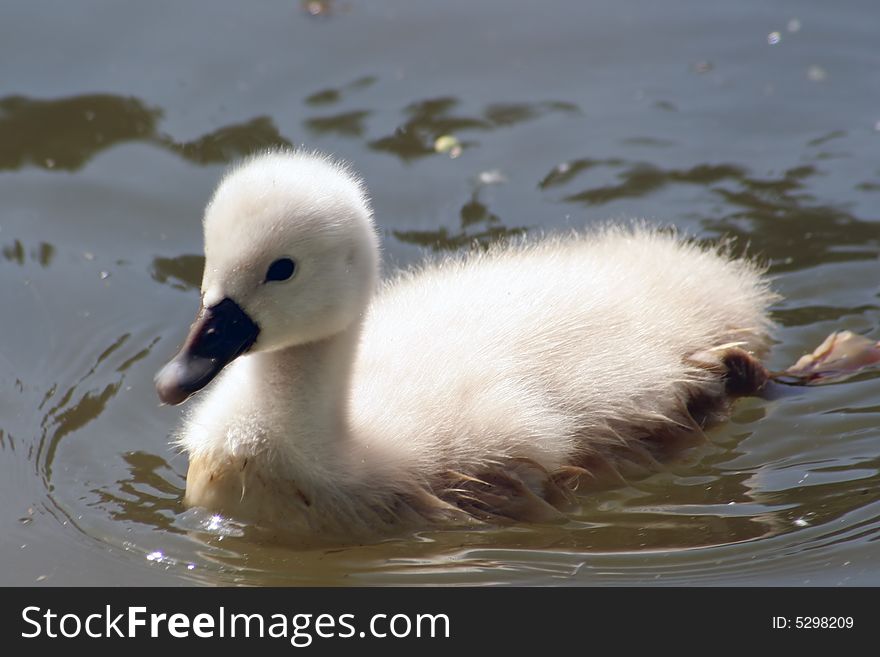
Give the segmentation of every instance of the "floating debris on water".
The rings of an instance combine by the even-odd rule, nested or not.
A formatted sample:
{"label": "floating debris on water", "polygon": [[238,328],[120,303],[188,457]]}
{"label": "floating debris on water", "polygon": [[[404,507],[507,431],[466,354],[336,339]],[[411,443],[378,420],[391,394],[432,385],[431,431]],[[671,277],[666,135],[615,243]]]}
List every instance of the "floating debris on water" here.
{"label": "floating debris on water", "polygon": [[799,32],[802,26],[801,21],[797,18],[793,18],[788,21],[787,26],[787,31],[791,33],[795,33]]}
{"label": "floating debris on water", "polygon": [[454,135],[444,135],[437,138],[434,143],[434,150],[439,153],[443,153],[448,154],[450,158],[456,158],[462,154],[462,147],[460,142]]}
{"label": "floating debris on water", "polygon": [[767,37],[767,41],[769,45],[775,45],[781,42],[781,33],[777,31],[769,33]]}

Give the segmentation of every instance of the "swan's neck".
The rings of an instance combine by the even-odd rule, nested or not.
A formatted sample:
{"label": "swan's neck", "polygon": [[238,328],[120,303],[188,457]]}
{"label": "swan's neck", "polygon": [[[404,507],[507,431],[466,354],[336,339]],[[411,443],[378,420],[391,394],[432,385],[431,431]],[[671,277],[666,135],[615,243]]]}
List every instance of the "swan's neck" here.
{"label": "swan's neck", "polygon": [[352,368],[360,333],[358,324],[340,333],[320,341],[269,352],[251,355],[257,402],[264,420],[279,428],[279,433],[270,436],[275,448],[287,453],[294,462],[332,467],[349,436],[348,406]]}
{"label": "swan's neck", "polygon": [[[235,420],[221,424],[212,441],[220,450],[203,451],[192,441],[188,444],[190,464],[187,480],[186,504],[205,507],[265,524],[290,526],[300,532],[309,530],[315,514],[327,509],[339,510],[340,491],[359,490],[374,464],[363,462],[348,429],[348,403],[351,374],[360,331],[359,325],[319,342],[275,351],[248,355],[240,364],[247,387],[234,386],[212,406],[202,409],[208,418],[229,413]],[[192,426],[200,427],[210,423],[197,417]]]}

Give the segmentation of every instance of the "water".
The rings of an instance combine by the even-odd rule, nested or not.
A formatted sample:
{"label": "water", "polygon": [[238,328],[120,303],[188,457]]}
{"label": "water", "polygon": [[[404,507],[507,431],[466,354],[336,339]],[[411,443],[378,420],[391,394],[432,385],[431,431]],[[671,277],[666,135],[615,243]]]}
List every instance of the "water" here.
{"label": "water", "polygon": [[880,50],[875,39],[880,10],[874,1],[708,2],[439,2],[337,0],[322,2],[7,3],[0,12],[0,461],[0,584],[636,584],[880,585],[880,377],[875,373],[771,401],[748,400],[702,445],[647,479],[588,497],[567,525],[424,531],[361,548],[303,551],[254,544],[242,527],[181,507],[186,460],[167,445],[180,411],[159,407],[151,378],[180,342],[197,306],[201,258],[200,212],[226,162],[267,144],[300,144],[336,153],[362,171],[373,194],[388,270],[416,261],[425,255],[517,232],[555,231],[620,217],[647,217],[707,238],[731,235],[768,260],[783,300],[773,310],[780,327],[769,365],[781,369],[839,327],[880,338],[880,224],[876,211],[880,182]]}

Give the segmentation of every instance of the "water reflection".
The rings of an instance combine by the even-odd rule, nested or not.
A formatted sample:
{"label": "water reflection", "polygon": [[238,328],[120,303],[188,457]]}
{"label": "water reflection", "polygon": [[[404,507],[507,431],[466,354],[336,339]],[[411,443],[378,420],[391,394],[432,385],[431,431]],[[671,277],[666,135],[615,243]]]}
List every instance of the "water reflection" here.
{"label": "water reflection", "polygon": [[672,183],[686,183],[707,186],[728,179],[740,180],[745,177],[745,169],[735,165],[700,165],[684,170],[666,170],[648,163],[636,163],[628,166],[616,176],[622,181],[615,185],[608,185],[591,188],[566,196],[564,200],[571,202],[582,202],[592,205],[599,205],[623,198],[639,198],[655,192]]}
{"label": "water reflection", "polygon": [[[106,408],[109,401],[120,389],[124,375],[116,376],[114,381],[94,389],[86,391],[77,401],[73,402],[78,387],[88,380],[111,355],[122,347],[130,339],[130,333],[125,333],[118,338],[99,355],[91,368],[69,387],[57,402],[43,415],[40,426],[41,432],[37,445],[35,466],[49,488],[51,487],[52,471],[56,453],[60,442],[65,436],[82,427],[98,417]],[[54,397],[58,387],[54,384],[44,396],[41,407]]]}
{"label": "water reflection", "polygon": [[25,259],[25,250],[23,245],[20,240],[14,240],[13,244],[3,246],[2,251],[4,258],[23,266]]}
{"label": "water reflection", "polygon": [[810,179],[821,175],[821,171],[813,164],[791,167],[777,176],[755,177],[746,166],[730,163],[697,165],[686,169],[665,168],[648,162],[628,162],[617,158],[605,159],[582,158],[557,165],[538,184],[541,189],[565,188],[597,168],[614,169],[618,183],[585,188],[562,197],[566,202],[600,206],[617,200],[643,198],[672,185],[694,185],[702,187],[724,202],[725,213],[721,217],[704,219],[704,227],[747,243],[756,233],[761,235],[760,252],[771,261],[773,273],[789,271],[831,262],[873,259],[880,253],[880,239],[875,220],[863,220],[851,214],[845,207],[819,202],[805,190]]}
{"label": "water reflection", "polygon": [[619,167],[625,165],[625,161],[617,158],[601,159],[583,158],[567,162],[562,163],[554,167],[538,184],[539,188],[546,189],[564,185],[576,178],[579,174],[590,169],[601,166],[614,167]]}
{"label": "water reflection", "polygon": [[184,480],[159,456],[140,451],[121,454],[128,471],[128,476],[116,482],[112,488],[105,487],[91,491],[97,496],[97,501],[91,504],[101,506],[115,520],[130,522],[146,525],[153,529],[178,533],[184,532],[175,525],[175,517],[183,511],[182,500],[185,485]]}
{"label": "water reflection", "polygon": [[400,241],[428,248],[434,251],[451,251],[466,247],[485,247],[494,242],[524,233],[526,228],[509,228],[504,226],[500,217],[489,210],[486,204],[479,201],[479,189],[474,191],[469,201],[462,206],[459,213],[460,230],[453,232],[442,226],[433,230],[395,230],[391,233]]}
{"label": "water reflection", "polygon": [[[42,416],[34,458],[34,467],[43,479],[48,490],[52,490],[53,468],[61,441],[67,436],[81,429],[101,416],[122,387],[127,372],[138,362],[146,358],[159,340],[157,336],[148,343],[135,351],[124,348],[130,340],[132,334],[126,333],[117,338],[99,354],[91,367],[74,382],[66,390]],[[58,384],[53,384],[45,393],[38,408],[42,410],[55,397],[59,389]],[[92,380],[94,375],[105,380],[92,383],[88,390],[80,393],[79,389]]]}
{"label": "water reflection", "polygon": [[176,142],[169,137],[161,135],[157,136],[155,143],[177,153],[191,162],[201,164],[227,163],[262,149],[281,146],[292,147],[291,142],[280,134],[272,119],[268,117],[258,117],[246,122],[227,126],[207,134],[191,142]]}
{"label": "water reflection", "polygon": [[200,288],[204,265],[204,255],[185,254],[175,257],[155,257],[150,272],[152,279],[160,283],[167,284],[177,289],[184,290]]}
{"label": "water reflection", "polygon": [[377,82],[378,78],[374,76],[364,76],[338,88],[327,88],[313,93],[305,98],[304,101],[307,105],[314,106],[320,106],[333,104],[341,101],[349,92],[368,88]]}
{"label": "water reflection", "polygon": [[[455,97],[441,97],[412,103],[404,109],[406,120],[390,135],[371,141],[368,146],[374,150],[390,153],[405,161],[412,161],[435,153],[434,142],[441,136],[472,131],[488,131],[533,120],[550,113],[578,114],[580,109],[574,104],[558,101],[530,103],[496,103],[488,105],[477,117],[453,112],[461,102]],[[476,144],[461,140],[461,146],[465,148]]]}
{"label": "water reflection", "polygon": [[12,434],[0,428],[0,451],[8,449],[11,452],[15,452],[15,440]]}
{"label": "water reflection", "polygon": [[344,136],[359,137],[363,135],[365,131],[365,126],[364,122],[371,112],[366,110],[355,110],[334,115],[307,119],[304,124],[307,129],[316,134],[327,134],[334,133]]}
{"label": "water reflection", "polygon": [[[683,577],[692,582],[696,576],[694,560],[707,559],[707,567],[733,578],[754,576],[754,567],[746,568],[730,546],[750,544],[786,533],[799,536],[805,526],[813,527],[800,541],[803,550],[877,535],[877,517],[839,527],[838,521],[853,510],[853,494],[859,494],[866,505],[875,504],[877,495],[865,499],[866,490],[877,483],[875,474],[851,485],[839,481],[811,492],[793,488],[777,501],[679,505],[681,488],[669,482],[657,482],[653,492],[636,489],[614,491],[584,502],[586,510],[565,526],[542,526],[538,532],[531,526],[491,527],[462,531],[430,529],[371,545],[305,551],[253,541],[244,536],[218,537],[198,535],[212,551],[200,553],[211,562],[232,568],[239,583],[256,584],[395,582],[443,584],[464,582],[490,584],[547,577],[594,579],[605,563],[605,576],[643,578],[646,574],[626,560],[620,568],[608,569],[609,559],[640,557],[646,573]],[[696,496],[723,483],[726,476],[691,485]],[[805,510],[816,508],[828,493],[839,501],[819,516]],[[702,551],[679,562],[673,558],[677,552],[685,554],[697,549]],[[748,480],[736,475],[735,487]],[[221,581],[230,577],[217,573]],[[675,505],[661,502],[676,499]]]}
{"label": "water reflection", "polygon": [[[55,255],[55,246],[45,242],[40,242],[37,246],[32,248],[29,253],[29,258],[44,267],[48,267]],[[10,244],[3,245],[2,250],[2,254],[5,259],[20,265],[24,265],[26,258],[26,250],[24,245],[21,241],[16,239]]]}
{"label": "water reflection", "polygon": [[179,142],[159,131],[158,125],[162,115],[161,109],[150,106],[138,98],[106,94],[91,94],[51,100],[32,99],[22,96],[8,96],[0,99],[0,141],[4,146],[0,153],[0,170],[20,169],[26,166],[73,171],[81,168],[95,155],[117,144],[131,142],[149,143],[170,151],[196,164],[222,163],[247,155],[261,148],[290,145],[289,140],[282,136],[270,117],[258,117],[243,123],[226,126],[188,142]]}
{"label": "water reflection", "polygon": [[813,147],[819,146],[833,140],[844,138],[847,136],[847,132],[842,130],[835,130],[826,134],[808,141],[806,145]]}
{"label": "water reflection", "polygon": [[[117,144],[132,142],[149,143],[174,153],[195,164],[226,163],[265,148],[276,146],[291,146],[291,141],[282,135],[270,116],[260,116],[244,122],[224,126],[191,141],[178,141],[158,129],[164,112],[140,99],[110,94],[91,94],[65,98],[44,100],[18,96],[0,97],[0,143],[5,144],[0,159],[0,170],[15,170],[27,166],[71,171],[81,168],[95,155]],[[392,134],[368,141],[368,146],[407,161],[434,154],[434,141],[441,136],[472,131],[483,132],[531,121],[551,113],[578,114],[580,109],[572,103],[557,101],[526,103],[491,103],[475,116],[455,113],[460,101],[452,96],[416,101],[404,108],[405,119]],[[363,137],[371,110],[361,108],[307,119],[303,123],[311,133]],[[347,93],[368,87],[376,82],[376,78],[367,75],[337,89],[323,89],[305,98],[304,102],[313,108],[338,103]],[[462,140],[462,148],[472,147],[476,143]]]}
{"label": "water reflection", "polygon": [[779,308],[774,310],[774,318],[786,327],[807,326],[819,322],[826,322],[839,323],[846,318],[855,315],[862,315],[871,311],[880,310],[880,306],[872,304],[864,304],[859,306],[845,307],[836,307],[820,305],[804,305],[793,308]]}
{"label": "water reflection", "polygon": [[81,167],[92,155],[117,143],[136,140],[147,140],[154,136],[162,112],[137,99],[107,94],[95,94],[50,100],[40,100],[19,96],[0,97],[0,143],[5,144],[0,154],[0,169],[17,169],[30,165],[51,169],[75,170]]}
{"label": "water reflection", "polygon": [[[855,463],[846,463],[830,460],[826,463],[803,469],[816,480],[818,475],[827,480],[822,483],[812,483],[802,475],[797,484],[778,491],[761,490],[761,497],[771,503],[792,505],[783,515],[784,523],[793,530],[808,526],[822,526],[826,528],[823,532],[824,537],[835,536],[844,531],[848,532],[853,528],[840,529],[834,525],[834,521],[853,511],[857,507],[868,507],[880,501],[880,457],[860,459]],[[880,527],[875,523],[870,532],[875,534],[880,533]]]}

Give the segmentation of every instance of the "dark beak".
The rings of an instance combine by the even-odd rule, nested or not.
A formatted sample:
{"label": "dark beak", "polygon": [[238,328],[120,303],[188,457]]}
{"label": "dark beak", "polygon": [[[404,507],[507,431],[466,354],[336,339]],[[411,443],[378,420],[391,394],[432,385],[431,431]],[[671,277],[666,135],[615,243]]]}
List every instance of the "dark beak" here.
{"label": "dark beak", "polygon": [[213,306],[201,309],[182,348],[176,356],[163,367],[155,377],[155,383],[158,394],[163,403],[174,405],[180,404],[191,395],[206,386],[220,371],[223,367],[250,348],[256,340],[260,330],[240,306],[228,297]]}

